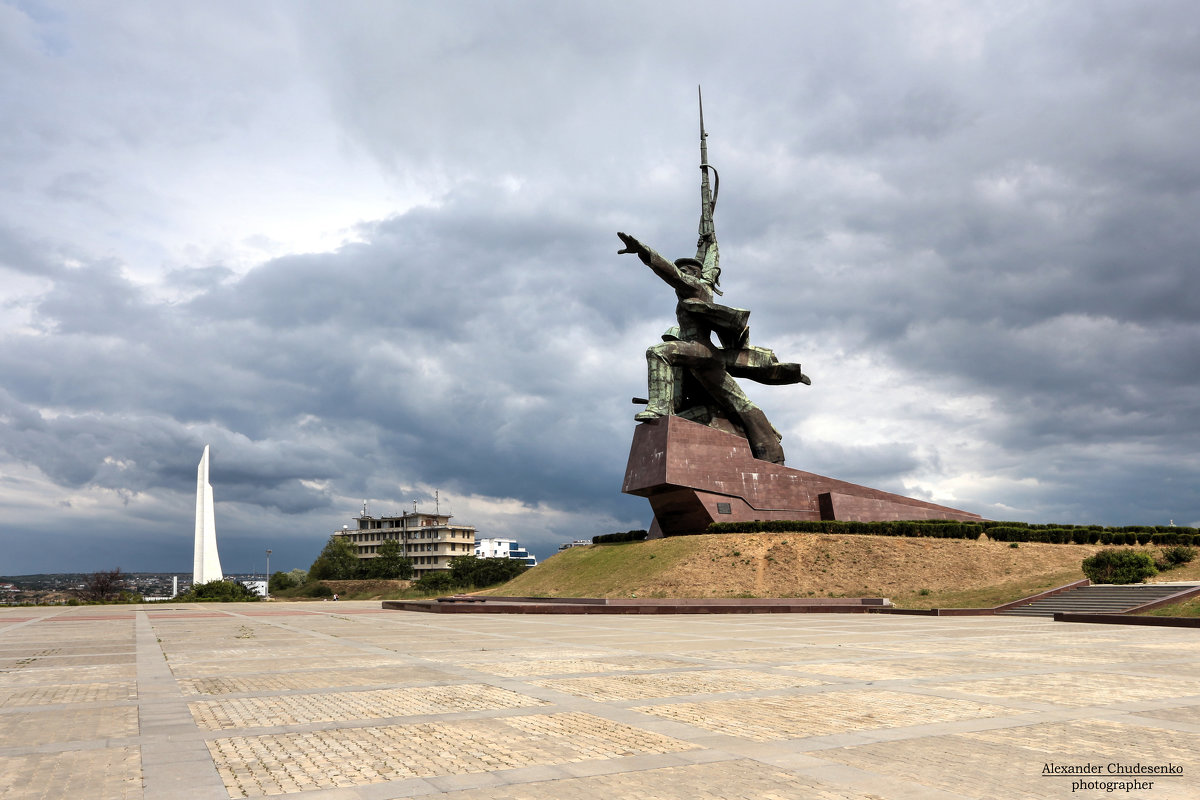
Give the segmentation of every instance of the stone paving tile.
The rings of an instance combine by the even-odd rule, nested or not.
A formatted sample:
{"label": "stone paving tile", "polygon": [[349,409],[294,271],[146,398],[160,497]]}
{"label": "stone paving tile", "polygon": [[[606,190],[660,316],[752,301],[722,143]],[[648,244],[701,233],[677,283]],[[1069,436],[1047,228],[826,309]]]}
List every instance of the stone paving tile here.
{"label": "stone paving tile", "polygon": [[488,647],[477,652],[473,652],[468,656],[459,651],[455,653],[435,653],[423,656],[428,659],[438,661],[452,660],[456,662],[460,659],[474,663],[520,663],[530,661],[540,661],[601,659],[612,656],[609,651],[592,649],[569,649],[549,647],[541,648],[493,648],[490,642]]}
{"label": "stone paving tile", "polygon": [[40,705],[107,702],[135,700],[137,695],[135,683],[130,682],[122,683],[84,683],[40,686],[17,689],[0,689],[0,708]]}
{"label": "stone paving tile", "polygon": [[1064,752],[1085,755],[1093,759],[1114,760],[1124,759],[1131,755],[1129,742],[1136,742],[1137,757],[1174,762],[1195,760],[1196,754],[1195,737],[1186,734],[1143,724],[1104,719],[1035,724],[1004,729],[961,734],[967,739],[1020,747],[1040,753]]}
{"label": "stone paving tile", "polygon": [[[920,641],[914,642],[896,641],[894,642],[865,642],[854,645],[868,651],[886,651],[903,653],[907,654],[914,653],[933,655],[970,655],[974,650],[976,645],[961,641]],[[995,652],[1000,652],[994,648],[990,648]],[[1027,641],[1024,646],[1029,646]]]}
{"label": "stone paving tile", "polygon": [[139,800],[143,797],[140,756],[138,747],[119,747],[44,753],[34,753],[0,758],[0,796],[7,800]]}
{"label": "stone paving tile", "polygon": [[759,741],[806,738],[846,732],[921,725],[1011,715],[1010,710],[1000,706],[889,691],[865,691],[837,691],[799,696],[762,697],[634,707],[633,710],[685,723],[718,733]]}
{"label": "stone paving tile", "polygon": [[404,778],[463,774],[647,754],[679,752],[694,749],[694,745],[583,713],[557,714],[332,730],[212,740],[207,744],[231,797],[250,797],[319,788],[348,787]]}
{"label": "stone paving tile", "polygon": [[437,796],[440,800],[598,800],[801,800],[885,800],[880,795],[837,787],[747,760],[668,767],[613,774],[545,781],[449,792]]}
{"label": "stone paving tile", "polygon": [[136,656],[132,651],[125,653],[115,653],[84,655],[64,655],[32,656],[16,659],[0,659],[0,670],[15,670],[36,667],[58,668],[97,665],[126,664],[133,664]]}
{"label": "stone paving tile", "polygon": [[690,650],[685,654],[708,659],[743,664],[769,664],[773,665],[803,662],[830,654],[828,650],[820,650],[809,647],[796,646],[798,647],[727,650],[718,651],[700,650]]}
{"label": "stone paving tile", "polygon": [[1200,654],[1200,642],[1192,638],[1168,642],[1135,642],[1130,644],[1137,649],[1150,652],[1171,654],[1180,653],[1188,653],[1192,655]]}
{"label": "stone paving tile", "polygon": [[1129,648],[1116,647],[1095,651],[1077,648],[1061,649],[998,651],[993,654],[994,658],[1009,661],[1025,662],[1031,664],[1059,666],[1117,664],[1146,661],[1164,657],[1161,652],[1155,656]]}
{"label": "stone paving tile", "polygon": [[[314,670],[329,667],[332,660],[322,657],[311,657],[300,659],[289,659],[283,662],[275,658],[248,659],[234,662],[218,661],[209,661],[175,665],[168,662],[174,675],[178,679],[242,674],[275,673],[284,665],[290,671]],[[341,668],[363,668],[404,663],[391,656],[355,656],[353,657],[338,657],[336,664]]]}
{"label": "stone paving tile", "polygon": [[[276,660],[290,660],[311,657],[312,648],[299,649],[273,648],[268,645],[252,648],[238,648],[220,649],[212,647],[181,652],[164,644],[163,649],[172,665],[186,666],[193,663],[219,661],[227,663],[257,660],[268,658]],[[328,652],[329,658],[337,658],[343,655],[356,656],[358,651],[347,649],[343,651]],[[326,652],[324,646],[321,651]]]}
{"label": "stone paving tile", "polygon": [[84,644],[73,641],[66,642],[56,646],[47,646],[48,642],[44,640],[34,640],[23,644],[19,644],[8,641],[4,647],[0,647],[0,659],[17,658],[29,656],[76,655],[88,655],[118,653],[131,653],[135,651],[134,641],[97,644]]}
{"label": "stone paving tile", "polygon": [[178,684],[185,695],[219,695],[256,692],[279,692],[293,690],[382,685],[398,686],[452,681],[454,677],[445,672],[427,667],[397,664],[392,666],[349,670],[345,669],[296,672],[263,673],[237,677],[210,677],[181,679]]}
{"label": "stone paving tile", "polygon": [[669,673],[626,675],[563,679],[535,680],[531,684],[602,702],[616,700],[630,700],[753,690],[795,688],[819,685],[825,683],[819,680],[745,670],[730,669],[726,670],[699,670]]}
{"label": "stone paving tile", "polygon": [[1138,716],[1185,723],[1196,727],[1200,734],[1200,703],[1193,705],[1175,708],[1137,711]]}
{"label": "stone paving tile", "polygon": [[500,676],[515,677],[579,673],[598,673],[666,669],[693,666],[694,662],[675,659],[652,658],[633,656],[617,656],[619,657],[588,659],[534,659],[527,662],[518,661],[501,663],[489,662],[462,662],[459,666]]}
{"label": "stone paving tile", "polygon": [[135,736],[138,732],[138,713],[136,707],[98,707],[54,709],[0,713],[0,747],[26,746]]}
{"label": "stone paving tile", "polygon": [[[981,800],[1011,800],[1018,797],[1033,800],[1059,800],[1072,797],[1126,797],[1150,800],[1196,800],[1200,795],[1191,771],[1195,769],[1194,743],[1188,735],[1113,722],[1097,721],[1030,725],[1003,730],[886,742],[820,752],[822,757],[899,779]],[[1185,764],[1185,777],[1156,776],[1139,781],[1153,780],[1153,787],[1134,793],[1124,790],[1073,790],[1074,776],[1042,775],[1048,762],[1060,764],[1099,764],[1103,770],[1108,763]],[[1124,780],[1103,775],[1088,780]]]}
{"label": "stone paving tile", "polygon": [[89,682],[108,682],[125,678],[133,678],[137,672],[134,664],[106,664],[67,668],[35,668],[18,671],[0,672],[0,687],[9,686],[44,684],[58,684],[72,681]]}
{"label": "stone paving tile", "polygon": [[505,689],[479,684],[470,684],[349,692],[339,692],[190,702],[188,706],[199,728],[216,730],[365,719],[376,719],[480,710],[493,710],[546,705],[543,701]]}
{"label": "stone paving tile", "polygon": [[1024,675],[974,681],[963,681],[945,684],[943,688],[954,693],[979,695],[991,698],[1015,699],[1069,706],[1106,705],[1123,702],[1175,698],[1200,695],[1200,681],[1158,677],[1142,677],[1132,680],[1127,676],[1117,674],[1072,672],[1035,675]]}
{"label": "stone paving tile", "polygon": [[927,678],[966,674],[991,673],[1001,670],[994,662],[978,659],[956,659],[941,657],[932,657],[925,659],[901,660],[869,660],[809,663],[783,666],[783,670],[820,674],[863,681],[872,681]]}

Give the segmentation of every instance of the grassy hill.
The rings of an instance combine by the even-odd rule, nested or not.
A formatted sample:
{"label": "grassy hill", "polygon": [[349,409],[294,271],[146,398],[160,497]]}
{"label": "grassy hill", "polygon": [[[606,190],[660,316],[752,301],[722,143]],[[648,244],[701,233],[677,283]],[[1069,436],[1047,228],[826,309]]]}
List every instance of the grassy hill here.
{"label": "grassy hill", "polygon": [[[584,597],[886,597],[902,608],[985,607],[995,605],[1084,578],[1080,562],[1103,546],[1023,543],[1016,547],[1004,542],[800,533],[760,533],[679,537],[642,542],[572,548],[556,555],[507,584],[482,593],[498,595]],[[1200,580],[1200,564],[1160,575],[1163,580]]]}

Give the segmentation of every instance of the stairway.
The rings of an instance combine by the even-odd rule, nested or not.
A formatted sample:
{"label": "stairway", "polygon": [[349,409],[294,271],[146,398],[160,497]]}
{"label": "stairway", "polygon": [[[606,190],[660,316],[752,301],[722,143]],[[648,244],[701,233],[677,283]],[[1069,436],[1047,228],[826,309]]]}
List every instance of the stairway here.
{"label": "stairway", "polygon": [[1120,614],[1130,609],[1188,589],[1190,585],[1172,584],[1134,584],[1130,585],[1091,585],[1071,590],[998,612],[1003,615],[1050,616],[1057,612]]}

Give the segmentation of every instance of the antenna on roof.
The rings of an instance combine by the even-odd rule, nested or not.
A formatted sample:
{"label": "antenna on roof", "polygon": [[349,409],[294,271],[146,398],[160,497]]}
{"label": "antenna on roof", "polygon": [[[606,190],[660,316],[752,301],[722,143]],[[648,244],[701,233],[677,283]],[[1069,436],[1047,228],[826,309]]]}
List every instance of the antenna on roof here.
{"label": "antenna on roof", "polygon": [[440,504],[439,491],[435,489],[435,513],[440,515]]}
{"label": "antenna on roof", "polygon": [[362,516],[364,517],[368,516],[368,506],[367,501],[368,500],[364,499],[362,509]]}

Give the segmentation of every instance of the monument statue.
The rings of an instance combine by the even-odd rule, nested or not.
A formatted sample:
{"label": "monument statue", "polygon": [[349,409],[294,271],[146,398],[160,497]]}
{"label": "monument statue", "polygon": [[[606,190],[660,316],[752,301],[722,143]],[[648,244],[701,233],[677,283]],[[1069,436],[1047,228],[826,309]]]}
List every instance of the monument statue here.
{"label": "monument statue", "polygon": [[749,344],[749,310],[718,304],[720,269],[713,214],[719,191],[719,174],[708,162],[702,103],[700,117],[701,212],[696,256],[671,261],[626,232],[617,233],[623,245],[618,254],[634,254],[677,293],[676,324],[663,335],[663,342],[647,348],[648,398],[634,400],[647,406],[634,416],[637,421],[622,490],[648,499],[654,513],[650,537],[702,532],[712,523],[769,520],[906,520],[925,519],[980,520],[979,515],[787,467],[779,435],[760,408],[747,397],[736,380],[742,378],[765,384],[810,384],[798,363],[780,362],[772,350]]}
{"label": "monument statue", "polygon": [[[663,343],[648,347],[648,406],[634,417],[641,422],[674,415],[746,437],[756,459],[783,465],[784,461],[780,435],[760,408],[747,397],[735,379],[739,377],[766,384],[810,384],[798,363],[780,363],[772,350],[749,345],[749,310],[713,303],[714,294],[721,295],[719,256],[713,214],[719,191],[719,175],[709,163],[701,99],[700,124],[701,213],[696,256],[670,261],[625,232],[617,233],[624,245],[618,254],[634,254],[677,292],[676,325],[663,334]],[[715,333],[720,346],[711,341]],[[716,181],[710,184],[710,169]]]}

